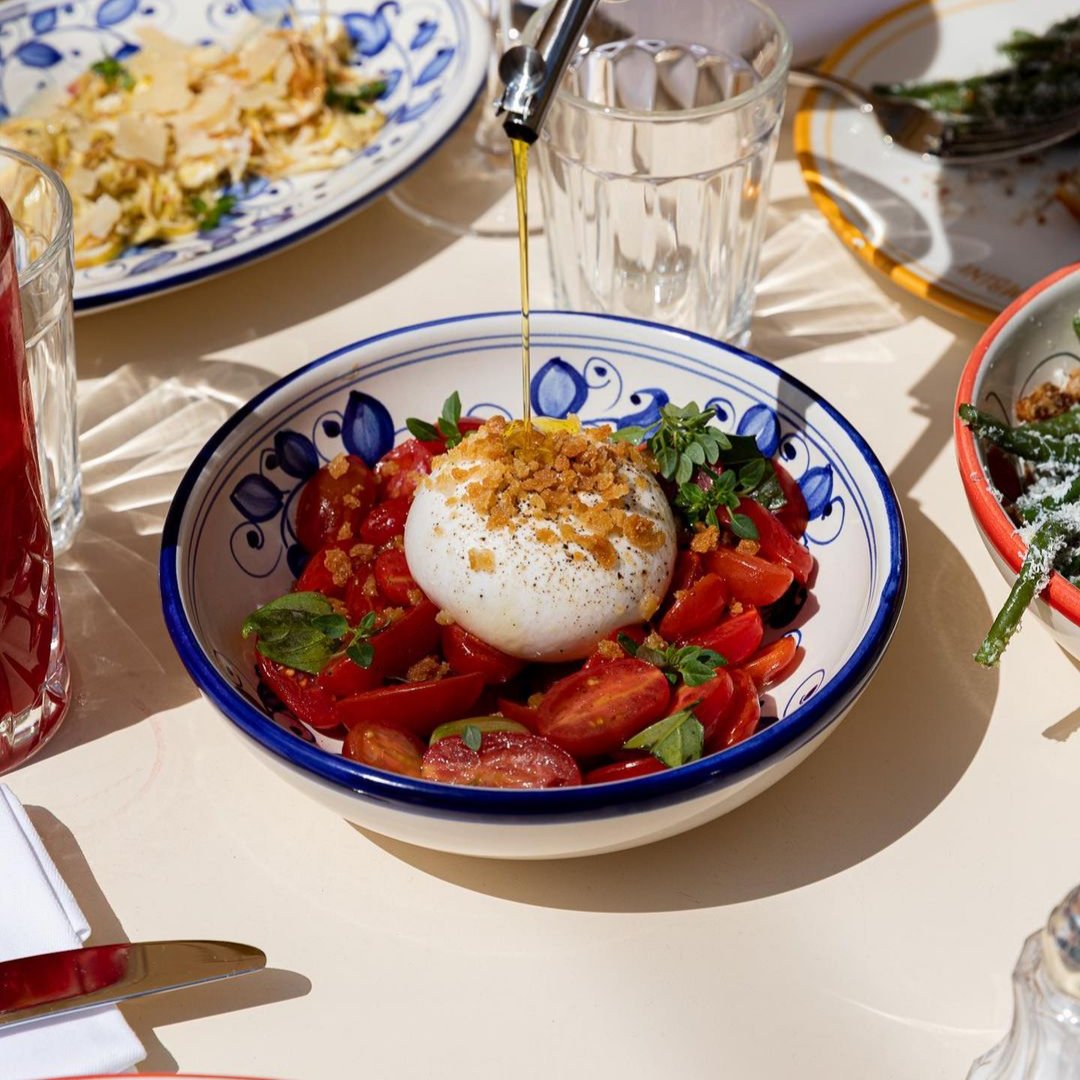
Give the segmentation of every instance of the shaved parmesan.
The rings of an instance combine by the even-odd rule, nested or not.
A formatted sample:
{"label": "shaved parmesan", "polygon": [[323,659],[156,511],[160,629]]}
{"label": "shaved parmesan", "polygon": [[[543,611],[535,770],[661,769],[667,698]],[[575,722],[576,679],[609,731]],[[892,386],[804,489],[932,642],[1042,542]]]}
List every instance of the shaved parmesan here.
{"label": "shaved parmesan", "polygon": [[169,130],[164,121],[151,116],[122,115],[117,119],[116,132],[113,147],[116,156],[128,160],[141,160],[158,167],[162,167],[166,164],[169,138]]}
{"label": "shaved parmesan", "polygon": [[107,237],[118,222],[123,212],[120,203],[110,195],[103,194],[91,204],[85,223],[87,232],[96,239],[103,239]]}
{"label": "shaved parmesan", "polygon": [[72,193],[88,197],[92,196],[97,186],[97,179],[94,172],[82,166],[76,166],[71,170],[66,179],[66,184]]}
{"label": "shaved parmesan", "polygon": [[264,34],[255,38],[241,49],[239,61],[246,69],[251,81],[257,82],[271,73],[282,58],[288,51],[288,43],[283,37]]}

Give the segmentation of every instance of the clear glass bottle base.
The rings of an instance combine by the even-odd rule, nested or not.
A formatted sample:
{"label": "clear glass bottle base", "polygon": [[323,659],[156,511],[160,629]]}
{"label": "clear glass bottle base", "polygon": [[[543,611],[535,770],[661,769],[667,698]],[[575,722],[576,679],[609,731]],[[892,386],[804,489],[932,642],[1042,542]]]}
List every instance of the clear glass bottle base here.
{"label": "clear glass bottle base", "polygon": [[18,714],[0,717],[0,775],[24,763],[46,743],[59,726],[66,712],[70,698],[70,676],[58,612],[54,623],[51,659],[42,690],[35,703]]}

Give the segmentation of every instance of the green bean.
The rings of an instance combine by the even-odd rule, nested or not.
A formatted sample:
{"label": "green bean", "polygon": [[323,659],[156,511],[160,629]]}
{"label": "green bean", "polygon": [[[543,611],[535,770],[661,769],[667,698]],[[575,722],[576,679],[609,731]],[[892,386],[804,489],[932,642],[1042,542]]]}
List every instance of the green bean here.
{"label": "green bean", "polygon": [[1032,421],[1017,425],[1021,429],[1055,437],[1060,437],[1080,433],[1080,404],[1076,404],[1066,411],[1044,420]]}
{"label": "green bean", "polygon": [[1022,616],[1034,597],[1037,588],[1043,581],[1065,543],[1070,531],[1064,522],[1051,518],[1039,527],[1032,538],[1020,571],[1005,603],[999,612],[975,656],[977,662],[988,667],[996,666],[1009,641],[1018,628]]}
{"label": "green bean", "polygon": [[1056,498],[1048,496],[1042,499],[1033,506],[1026,506],[1020,509],[1020,513],[1026,522],[1034,521],[1048,511],[1052,511],[1073,503],[1080,502],[1080,475],[1076,476],[1063,494]]}
{"label": "green bean", "polygon": [[987,439],[1006,451],[1030,461],[1047,462],[1080,463],[1080,439],[1071,440],[1064,436],[1059,437],[1042,433],[1025,426],[1012,427],[969,404],[960,405],[959,413],[961,418],[978,437]]}

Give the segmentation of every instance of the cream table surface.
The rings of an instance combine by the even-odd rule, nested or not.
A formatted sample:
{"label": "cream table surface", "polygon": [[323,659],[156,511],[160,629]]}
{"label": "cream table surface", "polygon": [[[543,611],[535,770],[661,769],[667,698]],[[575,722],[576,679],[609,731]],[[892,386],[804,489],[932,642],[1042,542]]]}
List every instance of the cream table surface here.
{"label": "cream table surface", "polygon": [[[911,557],[910,592],[896,636],[877,676],[835,735],[793,774],[745,807],[699,830],[651,847],[579,861],[504,865],[431,853],[362,833],[279,781],[198,694],[170,646],[159,609],[155,566],[163,517],[182,470],[228,412],[275,376],[352,339],[424,319],[516,305],[516,259],[510,240],[447,240],[410,223],[383,201],[320,237],[239,272],[141,305],[80,319],[77,331],[88,522],[58,569],[77,694],[65,726],[36,760],[9,776],[93,925],[95,942],[197,936],[251,941],[266,950],[272,970],[242,981],[149,999],[123,1010],[149,1050],[144,1071],[220,1072],[271,1077],[524,1077],[955,1078],[996,1038],[1011,1016],[1009,975],[1023,939],[1080,875],[1080,670],[1030,618],[995,674],[968,659],[1005,591],[964,505],[951,445],[951,405],[960,370],[979,329],[898,291],[854,261],[813,211],[790,155],[778,164],[752,347],[824,393],[863,431],[891,474],[906,515]],[[536,244],[536,303],[549,295],[543,244]]]}

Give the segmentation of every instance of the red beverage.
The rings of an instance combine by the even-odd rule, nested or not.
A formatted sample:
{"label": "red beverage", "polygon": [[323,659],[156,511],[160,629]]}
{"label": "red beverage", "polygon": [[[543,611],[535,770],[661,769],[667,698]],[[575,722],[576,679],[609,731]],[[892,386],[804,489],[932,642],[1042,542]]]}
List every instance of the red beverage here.
{"label": "red beverage", "polygon": [[69,689],[53,570],[53,555],[47,510],[43,498],[38,467],[35,428],[26,360],[14,252],[14,230],[7,208],[0,201],[0,773],[21,762],[42,745],[58,725],[66,709]]}

